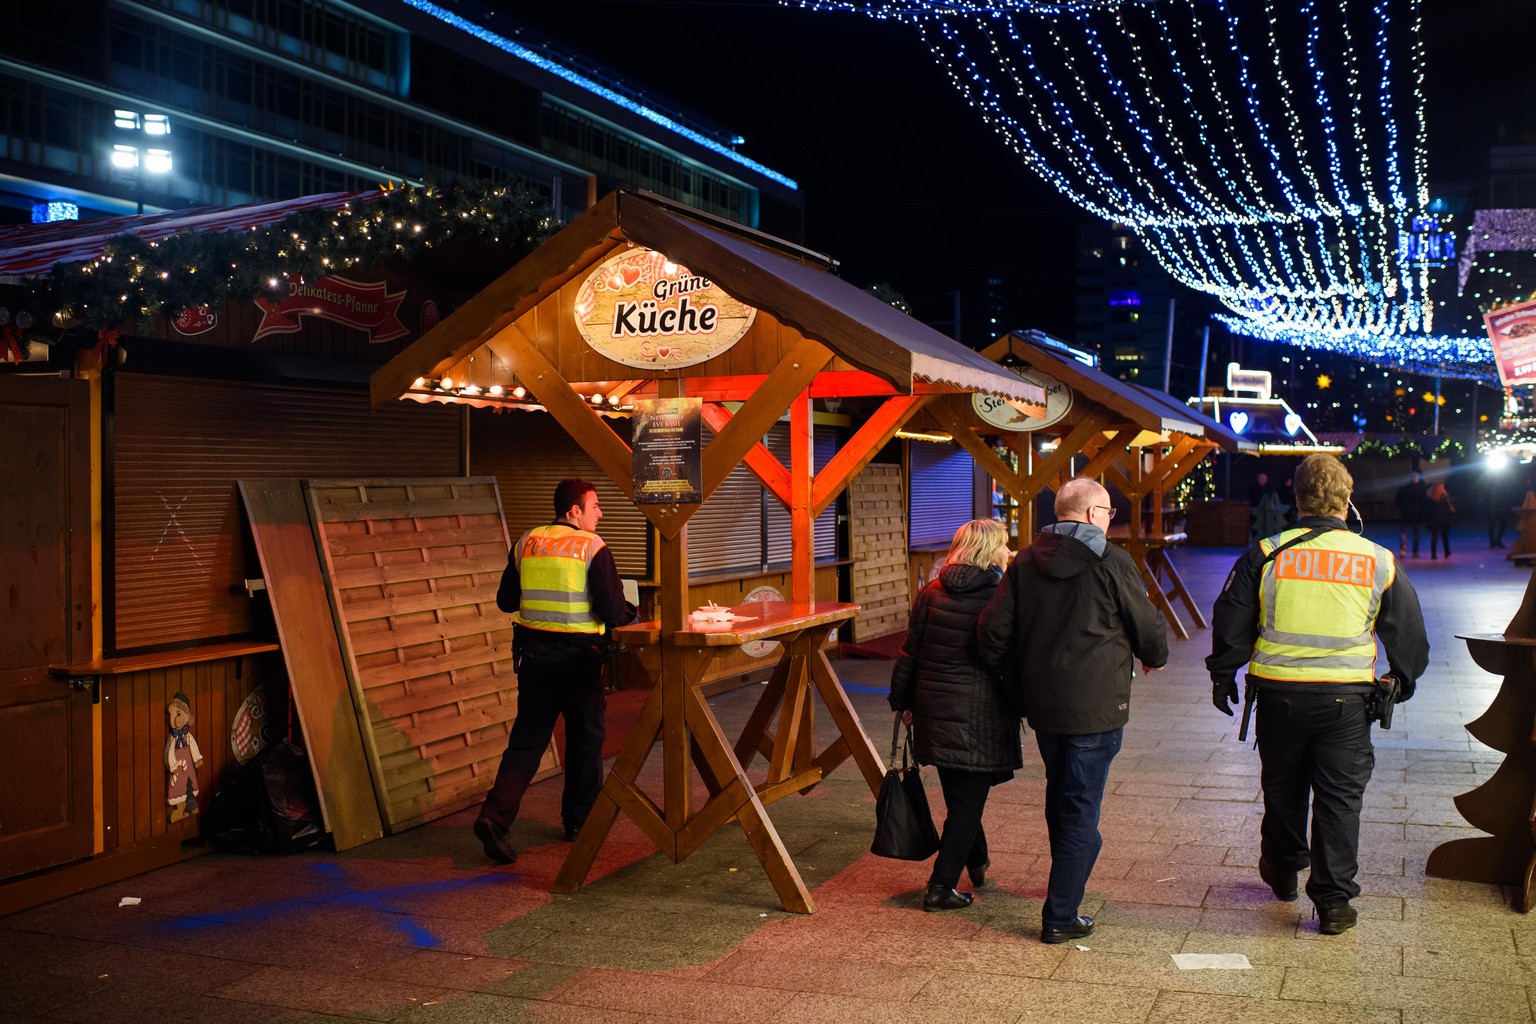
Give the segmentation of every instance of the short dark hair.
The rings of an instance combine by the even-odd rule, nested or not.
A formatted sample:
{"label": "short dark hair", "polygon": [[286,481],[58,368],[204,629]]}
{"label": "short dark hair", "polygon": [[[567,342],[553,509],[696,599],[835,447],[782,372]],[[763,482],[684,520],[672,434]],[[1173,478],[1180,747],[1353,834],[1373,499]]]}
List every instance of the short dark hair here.
{"label": "short dark hair", "polygon": [[555,490],[553,499],[555,516],[557,519],[566,515],[572,507],[582,505],[586,494],[597,491],[595,485],[585,479],[577,478],[567,478],[560,481]]}

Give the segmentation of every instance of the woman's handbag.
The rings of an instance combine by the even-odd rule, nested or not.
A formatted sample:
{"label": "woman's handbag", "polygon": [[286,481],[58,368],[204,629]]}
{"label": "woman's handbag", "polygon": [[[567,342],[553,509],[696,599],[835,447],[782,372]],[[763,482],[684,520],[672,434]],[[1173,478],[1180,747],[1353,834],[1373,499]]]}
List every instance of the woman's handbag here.
{"label": "woman's handbag", "polygon": [[[889,766],[876,801],[876,829],[870,851],[876,855],[894,859],[918,861],[927,859],[938,850],[940,842],[917,765],[907,761],[911,744],[911,728],[907,729],[906,744],[901,743],[901,713],[896,714]],[[901,768],[897,768],[897,747],[901,749]]]}

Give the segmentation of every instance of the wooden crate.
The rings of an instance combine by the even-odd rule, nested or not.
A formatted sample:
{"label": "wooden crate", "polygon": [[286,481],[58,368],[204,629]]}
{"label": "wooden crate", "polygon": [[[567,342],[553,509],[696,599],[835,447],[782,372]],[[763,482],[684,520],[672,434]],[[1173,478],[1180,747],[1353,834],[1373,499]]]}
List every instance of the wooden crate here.
{"label": "wooden crate", "polygon": [[854,641],[863,642],[906,629],[911,599],[907,547],[908,534],[905,492],[900,465],[873,464],[866,467],[848,486],[851,551],[853,560],[851,600],[862,607],[852,624]]}

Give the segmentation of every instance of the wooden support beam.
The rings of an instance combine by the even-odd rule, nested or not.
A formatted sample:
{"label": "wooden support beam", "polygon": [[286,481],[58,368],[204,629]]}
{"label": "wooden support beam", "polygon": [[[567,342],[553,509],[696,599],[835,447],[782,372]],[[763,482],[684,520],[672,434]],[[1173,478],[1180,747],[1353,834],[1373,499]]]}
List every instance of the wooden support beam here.
{"label": "wooden support beam", "polygon": [[816,475],[812,490],[812,516],[819,516],[848,484],[912,416],[931,401],[934,396],[893,396],[879,407]]}
{"label": "wooden support beam", "polygon": [[[766,446],[759,442],[746,453],[743,462],[780,504],[787,508],[791,501],[789,481],[790,473]],[[731,412],[717,403],[706,402],[703,407],[703,418],[718,436],[732,420]]]}
{"label": "wooden support beam", "polygon": [[579,446],[626,496],[633,500],[633,459],[631,449],[573,389],[515,322],[503,328],[492,341],[505,351],[512,370]]}
{"label": "wooden support beam", "polygon": [[1025,489],[1031,501],[1046,482],[1053,481],[1058,477],[1071,478],[1071,461],[1094,435],[1101,433],[1111,422],[1111,418],[1107,412],[1096,410],[1090,412],[1065,435],[1060,438],[1057,448],[1038,465]]}
{"label": "wooden support beam", "polygon": [[949,403],[941,400],[929,404],[928,412],[973,458],[980,467],[997,483],[1023,504],[1030,500],[1026,497],[1025,483],[1017,472],[1000,458],[993,449],[974,432]]}
{"label": "wooden support beam", "polygon": [[803,391],[790,402],[790,497],[791,567],[790,576],[791,602],[809,604],[815,600],[814,580],[815,562],[814,531],[814,516],[811,510],[811,500],[814,471],[814,439],[811,418],[811,399],[808,391]]}
{"label": "wooden support beam", "polygon": [[742,462],[753,446],[759,443],[795,399],[804,393],[816,376],[832,359],[832,352],[818,342],[807,339],[796,345],[703,451],[703,497],[706,501],[736,466]]}
{"label": "wooden support beam", "polygon": [[1129,497],[1135,489],[1135,484],[1114,466],[1115,459],[1129,452],[1128,444],[1140,431],[1134,426],[1120,427],[1076,475],[1084,477],[1105,477]]}

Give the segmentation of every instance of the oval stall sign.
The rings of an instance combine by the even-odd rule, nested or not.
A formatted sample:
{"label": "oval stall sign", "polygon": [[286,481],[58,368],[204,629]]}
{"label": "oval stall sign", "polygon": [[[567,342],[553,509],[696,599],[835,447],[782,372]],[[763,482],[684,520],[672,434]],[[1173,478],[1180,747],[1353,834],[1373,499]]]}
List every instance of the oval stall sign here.
{"label": "oval stall sign", "polygon": [[638,247],[614,255],[594,269],[580,287],[574,306],[576,325],[583,338],[597,352],[624,365],[648,369],[686,366],[701,363],[729,349],[748,331],[757,310],[732,298],[707,278],[695,274],[656,251]]}
{"label": "oval stall sign", "polygon": [[1041,386],[1046,396],[1046,412],[1044,418],[1034,418],[1012,401],[994,396],[979,393],[973,394],[973,408],[985,422],[1001,429],[1016,432],[1032,432],[1055,424],[1069,413],[1073,404],[1073,393],[1067,385],[1050,375],[1029,367],[1009,367],[1017,376]]}

